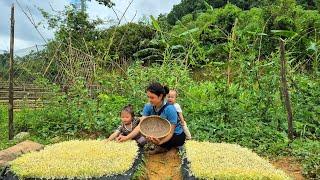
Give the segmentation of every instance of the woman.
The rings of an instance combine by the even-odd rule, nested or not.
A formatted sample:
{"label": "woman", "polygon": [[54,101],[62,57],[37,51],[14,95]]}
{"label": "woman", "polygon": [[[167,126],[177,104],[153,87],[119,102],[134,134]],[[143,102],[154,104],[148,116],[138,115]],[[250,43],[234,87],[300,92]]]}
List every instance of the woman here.
{"label": "woman", "polygon": [[[177,112],[174,106],[166,102],[165,99],[166,96],[169,92],[169,87],[163,86],[159,83],[155,82],[150,84],[147,89],[147,96],[150,102],[144,106],[143,114],[142,119],[147,116],[154,115],[158,115],[163,118],[167,119],[171,124],[171,130],[169,134],[165,137],[160,139],[152,137],[147,137],[147,139],[157,145],[158,145],[155,150],[150,152],[150,154],[154,154],[164,152],[169,150],[174,147],[181,146],[184,144],[186,137],[184,133],[178,118]],[[137,135],[140,130],[138,126],[127,136],[122,136],[117,140],[121,141],[125,141],[131,139]]]}

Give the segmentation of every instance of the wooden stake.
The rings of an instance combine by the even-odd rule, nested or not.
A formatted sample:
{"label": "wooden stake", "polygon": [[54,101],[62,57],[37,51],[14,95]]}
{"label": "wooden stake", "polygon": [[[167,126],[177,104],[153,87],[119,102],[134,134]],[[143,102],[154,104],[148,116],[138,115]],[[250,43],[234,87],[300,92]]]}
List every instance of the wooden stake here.
{"label": "wooden stake", "polygon": [[13,117],[13,78],[13,68],[14,62],[13,58],[14,40],[14,25],[15,21],[14,16],[14,4],[12,4],[11,11],[11,25],[10,44],[10,54],[9,73],[9,107],[8,109],[9,113],[8,128],[9,136],[9,140],[12,140],[14,136],[14,132]]}
{"label": "wooden stake", "polygon": [[293,135],[293,118],[291,105],[289,93],[286,77],[286,66],[285,53],[285,49],[284,40],[280,39],[280,51],[281,69],[281,78],[282,90],[282,94],[284,98],[284,102],[287,113],[288,129],[288,138],[291,140],[293,140],[294,136]]}

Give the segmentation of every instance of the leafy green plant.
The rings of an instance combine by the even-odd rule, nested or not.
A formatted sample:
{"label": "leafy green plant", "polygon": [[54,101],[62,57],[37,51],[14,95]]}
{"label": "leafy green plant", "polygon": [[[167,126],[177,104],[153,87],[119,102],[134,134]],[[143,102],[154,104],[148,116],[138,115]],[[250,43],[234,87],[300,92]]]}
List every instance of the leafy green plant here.
{"label": "leafy green plant", "polygon": [[309,140],[297,139],[292,144],[292,153],[302,161],[304,175],[309,178],[316,179],[318,179],[320,175],[320,145],[319,141],[313,141]]}

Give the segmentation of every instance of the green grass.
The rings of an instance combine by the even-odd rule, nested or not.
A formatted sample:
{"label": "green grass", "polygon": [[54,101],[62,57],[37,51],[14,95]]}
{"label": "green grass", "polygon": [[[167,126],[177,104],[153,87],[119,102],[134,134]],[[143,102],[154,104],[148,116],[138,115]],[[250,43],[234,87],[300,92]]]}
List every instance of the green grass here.
{"label": "green grass", "polygon": [[[0,133],[0,150],[2,150],[17,144],[21,141],[12,140],[9,140],[8,135],[8,110],[6,106],[0,105],[0,128],[1,126]],[[50,142],[50,140],[48,139],[44,139],[31,134],[29,138],[27,139],[41,144],[49,144]],[[19,112],[14,112],[14,121],[15,119],[15,118],[19,117]]]}
{"label": "green grass", "polygon": [[8,111],[6,106],[0,105],[0,128],[1,126],[0,133],[0,150],[4,149],[15,144],[15,142],[11,141],[8,140],[8,123],[7,125],[8,117]]}

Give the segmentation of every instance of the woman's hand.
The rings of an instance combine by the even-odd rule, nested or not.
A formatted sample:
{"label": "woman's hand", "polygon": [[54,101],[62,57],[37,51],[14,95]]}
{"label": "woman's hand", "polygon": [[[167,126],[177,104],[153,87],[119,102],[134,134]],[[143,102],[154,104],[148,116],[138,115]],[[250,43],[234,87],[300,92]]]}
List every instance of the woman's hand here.
{"label": "woman's hand", "polygon": [[151,137],[147,137],[148,140],[157,145],[161,145],[161,140],[159,138]]}
{"label": "woman's hand", "polygon": [[115,139],[119,142],[125,142],[126,141],[130,139],[126,136],[120,135]]}

